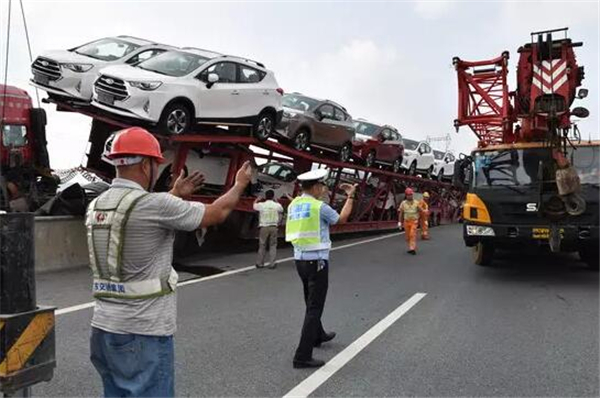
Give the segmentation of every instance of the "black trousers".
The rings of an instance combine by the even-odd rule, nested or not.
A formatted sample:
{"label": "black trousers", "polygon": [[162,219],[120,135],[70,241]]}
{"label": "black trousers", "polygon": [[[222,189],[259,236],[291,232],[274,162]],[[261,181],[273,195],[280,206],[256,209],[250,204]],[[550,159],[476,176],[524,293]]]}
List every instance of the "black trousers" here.
{"label": "black trousers", "polygon": [[306,307],[306,312],[301,334],[300,342],[295,354],[294,360],[304,361],[312,359],[312,353],[315,343],[318,342],[325,333],[321,322],[321,318],[325,303],[328,287],[328,261],[324,260],[305,261],[299,260],[295,260],[296,267],[303,284],[304,296]]}

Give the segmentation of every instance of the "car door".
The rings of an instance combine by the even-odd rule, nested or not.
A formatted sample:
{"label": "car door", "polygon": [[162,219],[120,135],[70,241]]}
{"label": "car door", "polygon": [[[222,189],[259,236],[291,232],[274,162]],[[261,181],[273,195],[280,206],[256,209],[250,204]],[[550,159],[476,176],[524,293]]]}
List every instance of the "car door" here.
{"label": "car door", "polygon": [[[237,79],[238,71],[238,64],[234,62],[217,62],[205,68],[197,77],[201,83],[199,87],[197,109],[197,114],[201,122],[215,122],[219,121],[224,122],[239,122],[239,119],[243,117],[242,102],[239,86]],[[215,73],[218,77],[218,81],[214,83],[209,83],[208,76]]]}
{"label": "car door", "polygon": [[424,143],[424,149],[423,154],[421,157],[423,162],[423,166],[422,168],[423,170],[427,170],[434,165],[434,158],[433,154],[432,149],[427,143]]}
{"label": "car door", "polygon": [[272,103],[268,97],[274,94],[269,90],[262,88],[261,82],[267,74],[263,71],[243,64],[238,64],[238,89],[240,93],[239,98],[241,107],[240,112],[244,114],[247,117],[257,116],[267,104]]}
{"label": "car door", "polygon": [[417,158],[416,156],[417,164],[417,169],[421,170],[425,170],[427,168],[426,163],[427,165],[426,156],[426,145],[423,141],[418,145],[417,150]]}
{"label": "car door", "polygon": [[312,143],[329,146],[332,145],[334,133],[336,128],[334,121],[334,107],[330,104],[325,104],[317,108],[315,112],[318,116],[315,121],[313,132]]}
{"label": "car door", "polygon": [[444,168],[445,175],[450,176],[454,175],[455,163],[456,159],[455,159],[454,155],[450,154],[446,154],[446,165]]}
{"label": "car door", "polygon": [[338,107],[334,107],[334,119],[332,123],[335,125],[334,134],[332,137],[333,143],[331,144],[337,147],[341,146],[347,142],[351,142],[353,139],[353,134],[354,128],[352,124],[348,120],[349,117],[345,111]]}

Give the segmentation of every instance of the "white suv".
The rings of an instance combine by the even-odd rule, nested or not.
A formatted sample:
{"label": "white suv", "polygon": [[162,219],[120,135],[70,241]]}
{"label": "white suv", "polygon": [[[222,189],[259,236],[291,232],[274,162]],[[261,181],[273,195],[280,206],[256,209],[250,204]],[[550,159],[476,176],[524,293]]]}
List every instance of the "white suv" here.
{"label": "white suv", "polygon": [[435,160],[433,174],[440,181],[447,179],[452,179],[454,172],[456,157],[450,152],[445,152],[434,150],[434,156]]}
{"label": "white suv", "polygon": [[434,159],[433,150],[426,141],[416,141],[404,138],[404,154],[402,163],[402,167],[411,175],[416,175],[419,173],[426,175],[429,179],[432,176],[434,167]]}
{"label": "white suv", "polygon": [[89,102],[92,97],[92,87],[100,69],[109,65],[122,64],[134,64],[152,57],[173,48],[169,46],[154,43],[147,40],[126,36],[119,36],[101,39],[67,50],[55,50],[46,52],[36,58],[31,67],[32,75],[31,84],[49,93],[50,97]]}
{"label": "white suv", "polygon": [[167,52],[133,66],[125,65],[114,66],[103,69],[94,86],[93,105],[114,114],[158,124],[160,130],[169,134],[183,134],[189,131],[194,123],[235,126],[252,127],[255,136],[261,140],[267,139],[273,132],[276,124],[281,119],[283,90],[279,88],[273,72],[265,68],[263,64],[246,59],[193,48],[185,48]]}

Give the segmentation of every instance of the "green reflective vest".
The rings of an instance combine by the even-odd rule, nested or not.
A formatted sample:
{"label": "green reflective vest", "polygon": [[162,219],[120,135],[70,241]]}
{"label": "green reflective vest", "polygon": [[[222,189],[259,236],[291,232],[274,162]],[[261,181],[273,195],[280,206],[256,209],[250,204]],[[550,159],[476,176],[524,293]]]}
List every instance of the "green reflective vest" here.
{"label": "green reflective vest", "polygon": [[93,283],[92,287],[94,298],[113,298],[136,299],[156,297],[172,293],[175,289],[177,281],[177,274],[172,268],[168,278],[137,279],[135,275],[129,275],[125,283],[122,267],[122,262],[125,228],[130,215],[134,208],[136,203],[149,193],[142,190],[126,188],[112,188],[94,200],[87,209],[86,222],[90,267],[93,273]]}
{"label": "green reflective vest", "polygon": [[321,207],[324,203],[310,196],[303,196],[294,199],[289,205],[286,226],[286,241],[291,242],[295,248],[305,251],[325,250],[331,248],[331,241],[322,241],[321,234]]}

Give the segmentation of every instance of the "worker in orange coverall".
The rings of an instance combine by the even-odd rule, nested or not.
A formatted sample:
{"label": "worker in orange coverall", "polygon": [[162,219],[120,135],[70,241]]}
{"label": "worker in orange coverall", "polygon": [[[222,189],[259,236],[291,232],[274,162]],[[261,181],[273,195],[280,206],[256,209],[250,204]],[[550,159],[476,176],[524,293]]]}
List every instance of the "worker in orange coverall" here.
{"label": "worker in orange coverall", "polygon": [[398,209],[399,225],[400,228],[404,227],[405,233],[405,237],[408,247],[407,253],[414,255],[416,254],[416,250],[417,228],[421,211],[418,201],[414,200],[413,196],[414,192],[411,188],[406,188],[405,193],[405,200],[400,205]]}
{"label": "worker in orange coverall", "polygon": [[429,224],[428,222],[430,213],[429,212],[429,198],[430,196],[428,192],[424,192],[421,201],[419,202],[419,206],[421,210],[420,215],[419,221],[421,232],[421,240],[430,240],[429,231]]}

